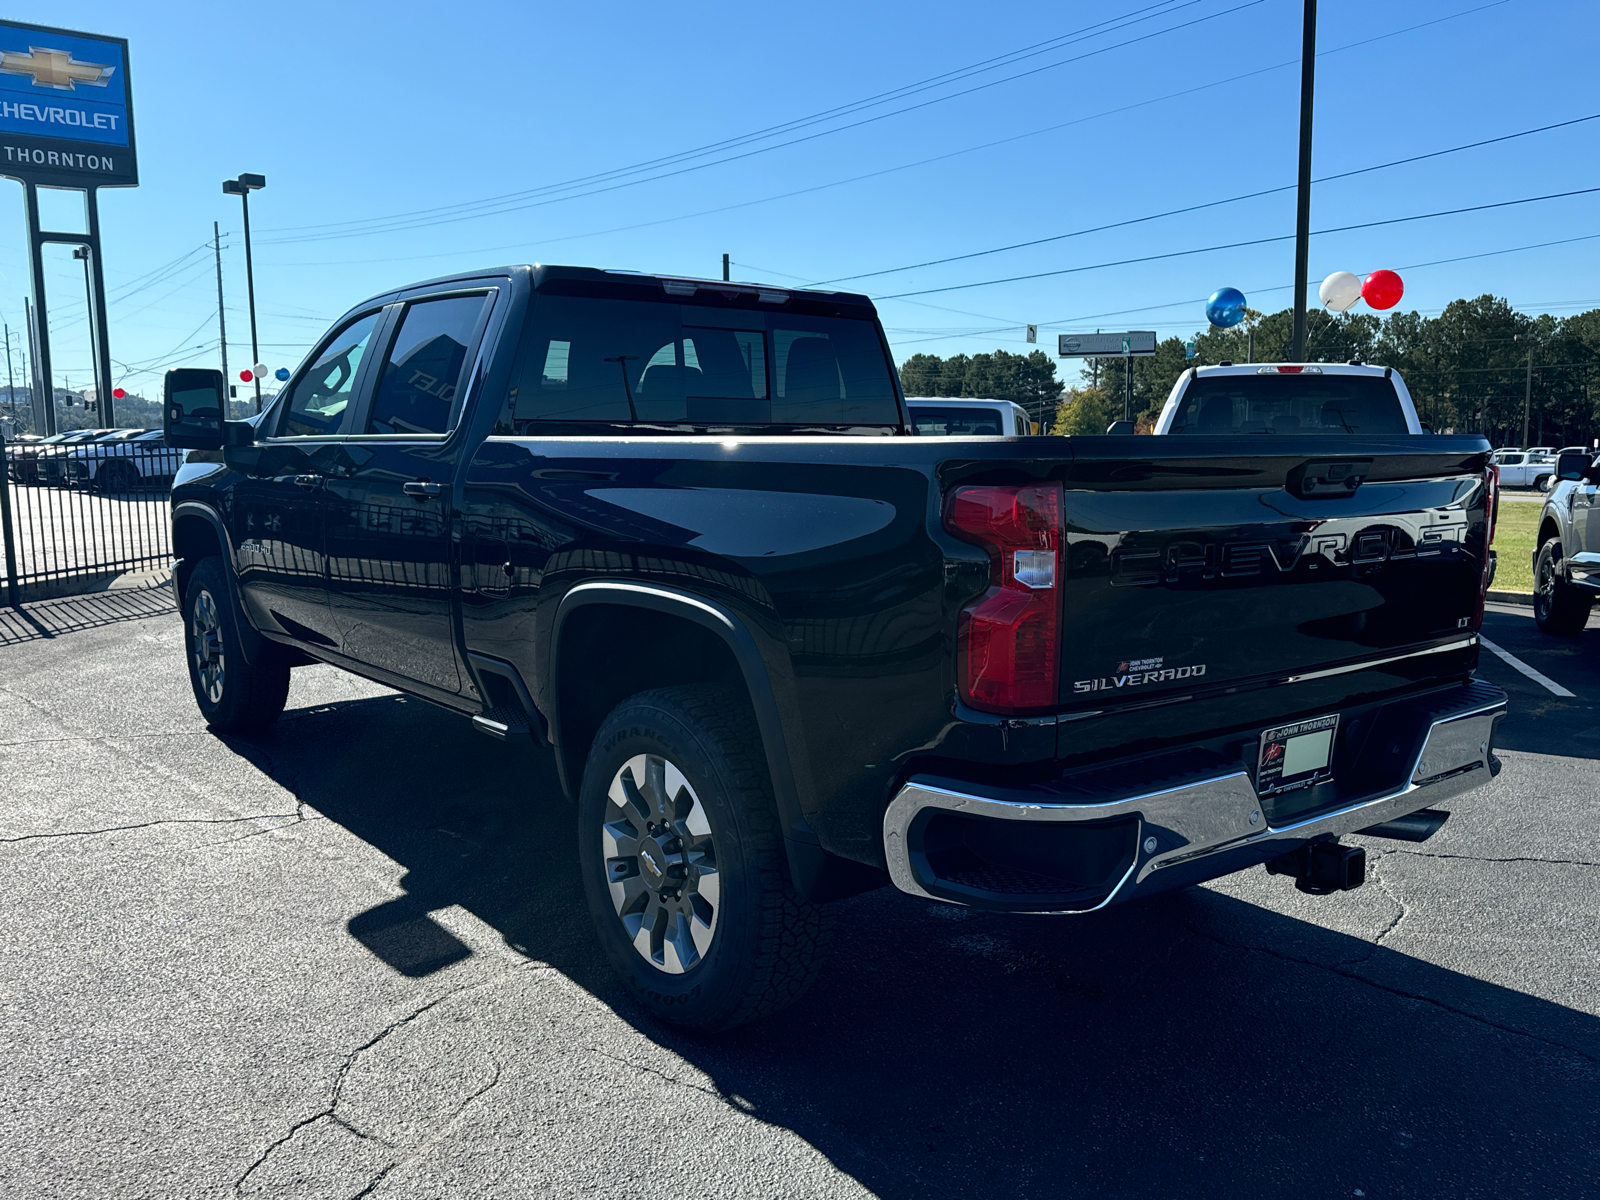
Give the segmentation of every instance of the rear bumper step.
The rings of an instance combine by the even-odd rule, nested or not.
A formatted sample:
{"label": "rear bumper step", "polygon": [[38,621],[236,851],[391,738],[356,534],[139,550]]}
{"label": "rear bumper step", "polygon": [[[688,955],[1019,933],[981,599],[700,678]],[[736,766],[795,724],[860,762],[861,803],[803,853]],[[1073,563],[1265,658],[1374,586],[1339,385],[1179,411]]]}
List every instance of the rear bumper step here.
{"label": "rear bumper step", "polygon": [[[1023,789],[913,775],[884,812],[883,833],[888,870],[895,885],[911,895],[976,907],[1019,912],[1085,912],[1285,857],[1305,846],[1361,831],[1397,837],[1382,827],[1489,781],[1499,765],[1492,752],[1495,724],[1506,711],[1506,695],[1498,689],[1480,681],[1385,708],[1384,718],[1406,746],[1364,792],[1337,799],[1333,806],[1274,824],[1244,765],[1211,756],[1180,770],[1181,753],[1152,758],[1145,781],[1118,783],[1137,776],[1137,763],[1112,773],[1102,769]],[[1407,838],[1423,830],[1426,819],[1406,821]]]}

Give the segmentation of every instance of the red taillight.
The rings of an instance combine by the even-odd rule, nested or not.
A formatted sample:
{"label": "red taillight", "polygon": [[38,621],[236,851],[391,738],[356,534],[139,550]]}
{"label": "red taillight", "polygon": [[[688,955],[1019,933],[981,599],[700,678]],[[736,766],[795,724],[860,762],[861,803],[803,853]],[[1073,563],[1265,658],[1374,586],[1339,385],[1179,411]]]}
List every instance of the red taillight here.
{"label": "red taillight", "polygon": [[1055,484],[1007,487],[987,486],[960,487],[949,495],[944,526],[954,535],[984,547],[991,557],[991,587],[961,612],[958,633],[958,672],[962,697],[976,709],[1009,715],[1054,707],[1057,698],[1059,659],[1059,597],[1062,490]]}
{"label": "red taillight", "polygon": [[1498,464],[1490,464],[1487,468],[1488,534],[1486,546],[1492,547],[1498,519],[1499,486],[1498,482],[1499,474]]}
{"label": "red taillight", "polygon": [[1472,627],[1476,631],[1481,629],[1487,596],[1492,579],[1491,572],[1493,567],[1492,548],[1497,524],[1499,496],[1498,479],[1499,475],[1498,464],[1489,464],[1486,469],[1486,535],[1480,575],[1480,591],[1477,599]]}

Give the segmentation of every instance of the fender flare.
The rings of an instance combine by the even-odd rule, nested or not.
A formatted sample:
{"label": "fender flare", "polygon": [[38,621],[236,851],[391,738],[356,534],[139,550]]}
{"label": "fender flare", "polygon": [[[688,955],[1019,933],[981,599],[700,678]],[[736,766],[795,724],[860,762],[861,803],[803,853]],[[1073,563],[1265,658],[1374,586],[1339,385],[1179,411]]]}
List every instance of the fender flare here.
{"label": "fender flare", "polygon": [[[238,580],[233,546],[222,516],[212,506],[190,500],[174,504],[172,512],[173,546],[176,547],[176,528],[180,517],[201,517],[212,525],[219,544],[223,549],[224,573],[227,580],[230,599],[236,616],[242,650],[247,663],[253,663],[260,655],[264,640],[251,621],[243,603]],[[181,611],[182,599],[180,595],[176,597]],[[175,560],[174,586],[176,592],[176,564]]]}
{"label": "fender flare", "polygon": [[[803,817],[792,764],[771,679],[753,634],[734,612],[715,602],[669,587],[618,580],[592,580],[575,585],[560,599],[553,623],[548,674],[549,695],[553,698],[548,716],[551,743],[559,752],[561,745],[560,706],[561,636],[566,619],[577,609],[596,604],[642,608],[690,620],[720,637],[730,650],[744,678],[772,776],[773,790],[786,843],[801,843],[820,850],[817,837]],[[576,795],[576,781],[565,781],[571,794]]]}

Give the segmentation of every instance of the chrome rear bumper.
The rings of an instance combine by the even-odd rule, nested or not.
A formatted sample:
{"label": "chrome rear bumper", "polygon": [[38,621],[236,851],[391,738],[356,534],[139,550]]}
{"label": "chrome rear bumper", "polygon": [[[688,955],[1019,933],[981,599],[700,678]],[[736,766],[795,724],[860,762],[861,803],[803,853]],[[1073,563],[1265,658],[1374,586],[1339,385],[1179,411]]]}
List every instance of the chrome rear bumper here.
{"label": "chrome rear bumper", "polygon": [[[1487,782],[1499,768],[1492,754],[1494,725],[1507,709],[1505,693],[1480,682],[1462,688],[1462,704],[1429,716],[1401,781],[1341,806],[1272,826],[1248,771],[1239,766],[1178,784],[1085,803],[1065,795],[1053,800],[1048,790],[1032,789],[1025,800],[1003,788],[990,789],[913,776],[892,799],[884,816],[883,835],[889,874],[899,890],[925,898],[1021,912],[1088,912],[1140,895],[1225,874],[1291,851],[1301,844],[1358,831],[1435,804]],[[1012,897],[972,892],[941,880],[918,839],[931,813],[1049,826],[1117,827],[1116,838],[1131,829],[1131,849],[1115,862],[1115,873],[1073,900],[1034,905],[1025,890]]]}

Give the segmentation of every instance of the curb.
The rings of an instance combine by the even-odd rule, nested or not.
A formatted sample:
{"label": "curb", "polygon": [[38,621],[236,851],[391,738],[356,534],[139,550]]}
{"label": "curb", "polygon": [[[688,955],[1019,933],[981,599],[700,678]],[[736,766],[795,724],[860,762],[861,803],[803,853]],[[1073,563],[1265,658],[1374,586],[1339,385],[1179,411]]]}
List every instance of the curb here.
{"label": "curb", "polygon": [[1490,589],[1486,596],[1487,601],[1532,607],[1533,601],[1532,593],[1524,593],[1504,590]]}

